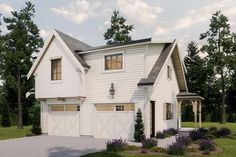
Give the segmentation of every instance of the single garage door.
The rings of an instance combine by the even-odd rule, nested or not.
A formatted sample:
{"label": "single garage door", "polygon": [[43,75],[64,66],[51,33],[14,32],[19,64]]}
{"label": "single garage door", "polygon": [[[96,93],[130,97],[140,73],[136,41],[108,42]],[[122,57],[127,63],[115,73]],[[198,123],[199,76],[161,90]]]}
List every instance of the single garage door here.
{"label": "single garage door", "polygon": [[98,138],[112,139],[114,138],[133,139],[134,127],[134,116],[135,118],[134,111],[134,104],[126,103],[128,104],[96,104],[95,107],[96,108],[95,115],[95,137]]}
{"label": "single garage door", "polygon": [[69,105],[49,105],[49,127],[49,135],[68,136],[80,136],[79,129],[80,129],[79,124],[79,116],[80,106],[78,105],[71,105],[67,104]]}

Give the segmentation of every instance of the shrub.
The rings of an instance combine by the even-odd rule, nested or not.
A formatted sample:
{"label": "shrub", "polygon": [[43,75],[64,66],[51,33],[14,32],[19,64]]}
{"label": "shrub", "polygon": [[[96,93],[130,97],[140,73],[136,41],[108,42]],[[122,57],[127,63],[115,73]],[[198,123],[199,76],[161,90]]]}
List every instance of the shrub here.
{"label": "shrub", "polygon": [[139,152],[143,154],[145,154],[149,152],[145,149],[143,149]]}
{"label": "shrub", "polygon": [[162,132],[156,132],[156,138],[158,139],[162,139],[166,138],[166,135]]}
{"label": "shrub", "polygon": [[107,151],[114,151],[115,152],[122,151],[126,148],[125,147],[127,144],[125,140],[122,140],[121,138],[119,139],[113,139],[109,141],[106,142],[106,145]]}
{"label": "shrub", "polygon": [[125,145],[124,148],[124,150],[140,150],[142,148],[140,146],[132,145]]}
{"label": "shrub", "polygon": [[208,129],[202,128],[197,128],[199,129],[192,130],[189,135],[189,136],[193,142],[194,141],[199,139],[203,139],[206,138],[206,135],[208,131],[206,130]]}
{"label": "shrub", "polygon": [[188,137],[184,136],[180,136],[176,138],[176,142],[181,143],[187,147],[187,146],[191,144],[191,139]]}
{"label": "shrub", "polygon": [[134,137],[135,141],[139,142],[143,141],[141,140],[144,139],[144,126],[142,118],[142,113],[140,109],[138,109],[136,116],[135,124],[135,128]]}
{"label": "shrub", "polygon": [[169,136],[175,135],[179,132],[177,130],[173,128],[170,128],[166,130],[163,130],[163,133]]}
{"label": "shrub", "polygon": [[167,149],[162,147],[154,147],[150,149],[152,150],[151,151],[159,153],[167,153]]}
{"label": "shrub", "polygon": [[31,130],[32,134],[39,135],[43,134],[42,133],[40,125],[40,106],[36,105],[38,106],[35,106],[33,116],[33,125]]}
{"label": "shrub", "polygon": [[184,155],[186,152],[186,147],[183,143],[179,142],[174,142],[176,143],[172,143],[172,144],[168,146],[167,151],[168,154],[177,155]]}
{"label": "shrub", "polygon": [[209,130],[209,132],[213,132],[217,130],[217,127],[211,127],[207,130]]}
{"label": "shrub", "polygon": [[230,113],[227,119],[228,122],[235,122],[235,117],[233,113]]}
{"label": "shrub", "polygon": [[199,141],[199,149],[203,151],[214,151],[215,149],[215,145],[213,141],[208,139],[203,139]]}
{"label": "shrub", "polygon": [[2,114],[1,112],[2,117],[1,120],[1,125],[4,127],[10,127],[11,125],[10,117],[9,106],[7,102],[5,101],[0,102],[3,104],[1,104],[2,106],[2,112],[1,110]]}
{"label": "shrub", "polygon": [[197,152],[199,150],[195,147],[190,146],[188,147],[187,147],[186,151],[189,152]]}
{"label": "shrub", "polygon": [[218,137],[225,137],[231,134],[231,130],[230,129],[225,127],[226,128],[221,128],[216,130],[216,131],[213,132],[213,136],[214,135]]}
{"label": "shrub", "polygon": [[157,141],[154,139],[149,138],[147,139],[143,139],[142,142],[142,148],[148,149],[153,147],[157,146]]}

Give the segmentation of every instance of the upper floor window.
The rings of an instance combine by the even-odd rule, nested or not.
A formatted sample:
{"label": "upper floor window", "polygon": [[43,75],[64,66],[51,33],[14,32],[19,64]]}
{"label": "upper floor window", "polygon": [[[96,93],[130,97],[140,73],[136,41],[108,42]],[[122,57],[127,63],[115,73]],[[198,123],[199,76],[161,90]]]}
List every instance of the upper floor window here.
{"label": "upper floor window", "polygon": [[105,56],[105,70],[113,70],[122,69],[123,67],[123,54],[121,53],[118,54],[110,55]]}
{"label": "upper floor window", "polygon": [[61,80],[61,67],[62,69],[61,64],[61,58],[59,59],[52,59],[51,62],[51,80]]}
{"label": "upper floor window", "polygon": [[172,66],[171,68],[168,64],[167,69],[167,77],[168,79],[172,79]]}

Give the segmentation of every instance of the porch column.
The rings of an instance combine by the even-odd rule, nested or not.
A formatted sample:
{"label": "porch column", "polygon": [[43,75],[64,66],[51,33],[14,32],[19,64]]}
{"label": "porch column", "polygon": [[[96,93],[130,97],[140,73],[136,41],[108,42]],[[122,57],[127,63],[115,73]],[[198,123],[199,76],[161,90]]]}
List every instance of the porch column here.
{"label": "porch column", "polygon": [[176,108],[177,114],[177,128],[180,129],[181,127],[181,107],[182,101],[178,101]]}
{"label": "porch column", "polygon": [[199,107],[198,105],[199,109],[199,127],[201,127],[201,101],[199,101]]}
{"label": "porch column", "polygon": [[194,126],[196,129],[197,125],[197,101],[195,100],[193,101],[192,102],[192,109],[194,113]]}

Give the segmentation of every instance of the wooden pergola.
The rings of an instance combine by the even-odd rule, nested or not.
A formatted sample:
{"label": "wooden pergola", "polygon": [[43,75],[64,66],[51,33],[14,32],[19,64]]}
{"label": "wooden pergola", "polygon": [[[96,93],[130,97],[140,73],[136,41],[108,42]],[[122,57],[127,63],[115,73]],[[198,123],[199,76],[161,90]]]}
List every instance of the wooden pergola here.
{"label": "wooden pergola", "polygon": [[[199,95],[195,93],[185,92],[179,92],[181,93],[177,94],[177,125],[179,130],[181,127],[181,106],[184,101],[188,101],[191,102],[192,106],[192,110],[194,114],[194,126],[195,128],[200,127],[201,127],[201,112],[202,104],[202,100],[204,100],[204,98]],[[199,122],[199,125],[197,125],[197,121]],[[197,120],[197,116],[200,119],[198,120]]]}

